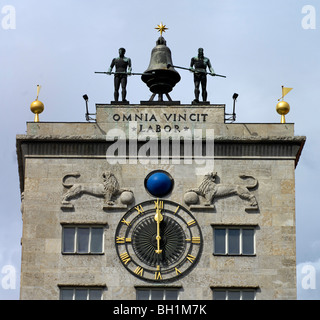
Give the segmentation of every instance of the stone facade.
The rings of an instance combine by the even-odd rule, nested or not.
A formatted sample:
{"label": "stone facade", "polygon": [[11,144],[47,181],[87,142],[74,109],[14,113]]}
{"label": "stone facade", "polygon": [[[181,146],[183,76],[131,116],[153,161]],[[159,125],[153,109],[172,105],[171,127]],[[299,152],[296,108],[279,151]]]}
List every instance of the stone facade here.
{"label": "stone facade", "polygon": [[[17,135],[17,149],[21,191],[24,195],[22,208],[23,224],[21,278],[21,299],[60,299],[60,287],[103,287],[103,299],[136,299],[136,288],[143,287],[180,288],[179,299],[212,299],[212,291],[216,288],[253,288],[256,292],[256,299],[296,299],[295,204],[295,170],[306,138],[294,136],[294,124],[227,124],[224,120],[224,105],[193,106],[189,105],[167,106],[163,104],[149,106],[97,105],[97,121],[93,123],[27,123],[27,135]],[[154,198],[145,189],[144,180],[148,173],[158,169],[167,171],[174,178],[174,190],[163,199],[170,199],[188,208],[196,218],[201,229],[203,238],[203,250],[199,262],[190,273],[178,280],[168,283],[150,283],[133,276],[123,267],[115,249],[115,231],[120,220],[128,209],[141,202]],[[231,194],[215,198],[210,205],[205,206],[200,195],[198,204],[192,205],[185,202],[185,195],[188,190],[197,188],[205,177],[204,164],[195,161],[197,157],[208,160],[210,165],[206,168],[217,173],[216,185],[250,185],[250,181],[242,180],[239,175],[253,176],[259,184],[249,191],[257,199],[258,206],[250,209],[247,200],[236,194]],[[107,206],[103,197],[85,193],[70,199],[71,206],[63,206],[62,197],[69,190],[62,183],[63,176],[76,172],[80,176],[67,178],[72,183],[94,185],[102,182],[102,174],[107,171],[113,172],[120,187],[131,190],[134,196],[133,203],[127,204],[117,200],[114,206]],[[103,226],[103,252],[99,254],[62,254],[62,227],[69,225]],[[214,255],[213,229],[217,226],[234,227],[252,227],[255,231],[255,249],[253,255]],[[179,141],[180,156],[174,152],[174,134],[183,134],[194,143],[198,139],[202,147],[201,154],[197,154],[194,147],[191,156],[187,152],[187,145]],[[108,155],[108,150],[116,144],[112,137],[115,127],[124,137],[125,154]],[[129,141],[136,141],[131,150],[141,150],[145,144],[154,140],[157,145],[158,154],[141,153],[137,156],[130,152]],[[160,135],[165,131],[173,135],[168,141],[170,151],[165,159],[161,159]],[[204,154],[208,141],[214,141],[214,154]],[[143,140],[147,134],[152,138],[147,141]]]}

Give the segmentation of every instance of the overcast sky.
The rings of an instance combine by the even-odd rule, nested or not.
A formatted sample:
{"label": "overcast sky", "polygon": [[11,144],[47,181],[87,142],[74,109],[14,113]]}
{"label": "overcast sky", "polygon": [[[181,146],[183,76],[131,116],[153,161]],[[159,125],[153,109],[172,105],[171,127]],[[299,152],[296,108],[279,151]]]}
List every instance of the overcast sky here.
{"label": "overcast sky", "polygon": [[[188,67],[192,56],[196,56],[198,47],[203,47],[205,56],[209,57],[216,72],[226,75],[226,79],[214,77],[208,79],[208,99],[211,103],[227,104],[227,112],[231,112],[233,92],[238,92],[237,111],[237,122],[277,123],[281,120],[275,109],[277,99],[281,97],[281,85],[294,88],[285,99],[292,106],[286,122],[295,122],[295,135],[307,135],[307,141],[296,172],[297,273],[298,298],[303,299],[320,299],[320,225],[319,206],[317,202],[320,173],[319,162],[320,110],[318,93],[320,81],[320,2],[312,0],[164,0],[160,1],[144,0],[85,0],[0,0],[0,88],[1,100],[0,173],[0,299],[19,299],[19,294],[22,223],[20,208],[20,195],[15,145],[15,134],[25,134],[27,121],[33,121],[34,116],[29,110],[30,103],[36,99],[36,84],[42,85],[39,99],[45,103],[45,110],[40,116],[41,121],[84,122],[85,105],[82,95],[88,93],[90,112],[95,112],[95,103],[109,103],[113,98],[113,77],[94,74],[94,71],[106,71],[112,59],[117,56],[119,47],[126,47],[126,55],[132,59],[134,72],[143,72],[149,65],[150,54],[158,35],[154,28],[162,22],[169,28],[164,36],[171,51],[174,64]],[[193,99],[193,82],[191,73],[180,70],[181,80],[170,95],[174,99],[188,105]],[[133,104],[150,98],[149,90],[138,76],[129,77],[127,99]],[[8,274],[16,270],[15,285],[9,286]],[[15,15],[8,18],[8,7],[15,10]]]}

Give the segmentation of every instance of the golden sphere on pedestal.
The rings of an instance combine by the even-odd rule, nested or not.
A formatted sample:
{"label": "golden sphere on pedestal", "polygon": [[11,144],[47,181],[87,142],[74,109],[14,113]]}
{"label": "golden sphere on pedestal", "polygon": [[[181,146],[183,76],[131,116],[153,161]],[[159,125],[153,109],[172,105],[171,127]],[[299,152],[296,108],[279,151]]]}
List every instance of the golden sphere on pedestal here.
{"label": "golden sphere on pedestal", "polygon": [[281,101],[277,104],[276,109],[276,110],[281,116],[281,123],[285,123],[285,115],[289,113],[290,109],[290,105],[286,102],[285,101]]}
{"label": "golden sphere on pedestal", "polygon": [[43,112],[44,108],[44,104],[40,101],[39,100],[35,100],[35,101],[31,103],[30,108],[30,109],[35,115],[35,120],[33,121],[38,122],[39,122],[39,117],[38,115]]}
{"label": "golden sphere on pedestal", "polygon": [[285,115],[290,111],[290,107],[288,103],[284,101],[280,101],[277,105],[276,108],[277,112],[281,115]]}

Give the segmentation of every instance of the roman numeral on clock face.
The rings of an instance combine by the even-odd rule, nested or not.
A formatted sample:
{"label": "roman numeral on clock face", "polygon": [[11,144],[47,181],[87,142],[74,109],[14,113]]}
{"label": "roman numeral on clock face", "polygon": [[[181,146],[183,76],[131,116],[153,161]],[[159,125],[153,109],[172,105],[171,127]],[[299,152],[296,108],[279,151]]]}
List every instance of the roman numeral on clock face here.
{"label": "roman numeral on clock face", "polygon": [[128,227],[130,224],[130,222],[125,220],[124,218],[120,221],[123,223],[127,225]]}
{"label": "roman numeral on clock face", "polygon": [[144,211],[143,207],[140,205],[136,206],[135,208],[138,212],[138,214],[142,214]]}
{"label": "roman numeral on clock face", "polygon": [[187,254],[189,255],[185,258],[191,263],[193,263],[196,257],[195,257],[190,254]]}
{"label": "roman numeral on clock face", "polygon": [[143,276],[144,269],[142,267],[138,266],[134,271],[134,273],[138,275]]}
{"label": "roman numeral on clock face", "polygon": [[120,254],[120,258],[123,263],[126,264],[131,261],[131,258],[127,252],[123,252],[125,253]]}
{"label": "roman numeral on clock face", "polygon": [[190,240],[190,238],[185,240],[188,242],[190,242],[194,244],[200,244],[201,240],[201,238],[199,237],[192,237]]}
{"label": "roman numeral on clock face", "polygon": [[196,224],[196,221],[195,220],[191,220],[187,223],[188,227],[194,226],[192,225]]}
{"label": "roman numeral on clock face", "polygon": [[116,238],[116,242],[117,244],[121,244],[130,243],[131,242],[131,238],[119,237],[118,235]]}

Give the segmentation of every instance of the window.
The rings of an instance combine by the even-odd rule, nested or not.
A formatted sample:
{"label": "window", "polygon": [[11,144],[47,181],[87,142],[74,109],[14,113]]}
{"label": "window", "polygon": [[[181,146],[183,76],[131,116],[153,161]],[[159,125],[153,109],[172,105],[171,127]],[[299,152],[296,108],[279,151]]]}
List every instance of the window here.
{"label": "window", "polygon": [[226,289],[220,288],[222,289],[213,289],[213,300],[255,300],[256,289],[241,289],[243,288],[235,289]]}
{"label": "window", "polygon": [[79,287],[75,288],[69,287],[63,287],[65,288],[60,288],[60,300],[101,300],[102,298],[103,289],[101,288],[95,288]]}
{"label": "window", "polygon": [[255,229],[252,227],[216,227],[216,225],[213,229],[214,235],[214,255],[255,255]]}
{"label": "window", "polygon": [[179,289],[175,288],[170,288],[162,289],[158,288],[156,289],[142,288],[138,288],[136,292],[136,296],[137,300],[178,300],[179,298]]}
{"label": "window", "polygon": [[90,254],[96,254],[103,253],[103,227],[94,226],[63,226],[63,231],[62,252],[65,253]]}

